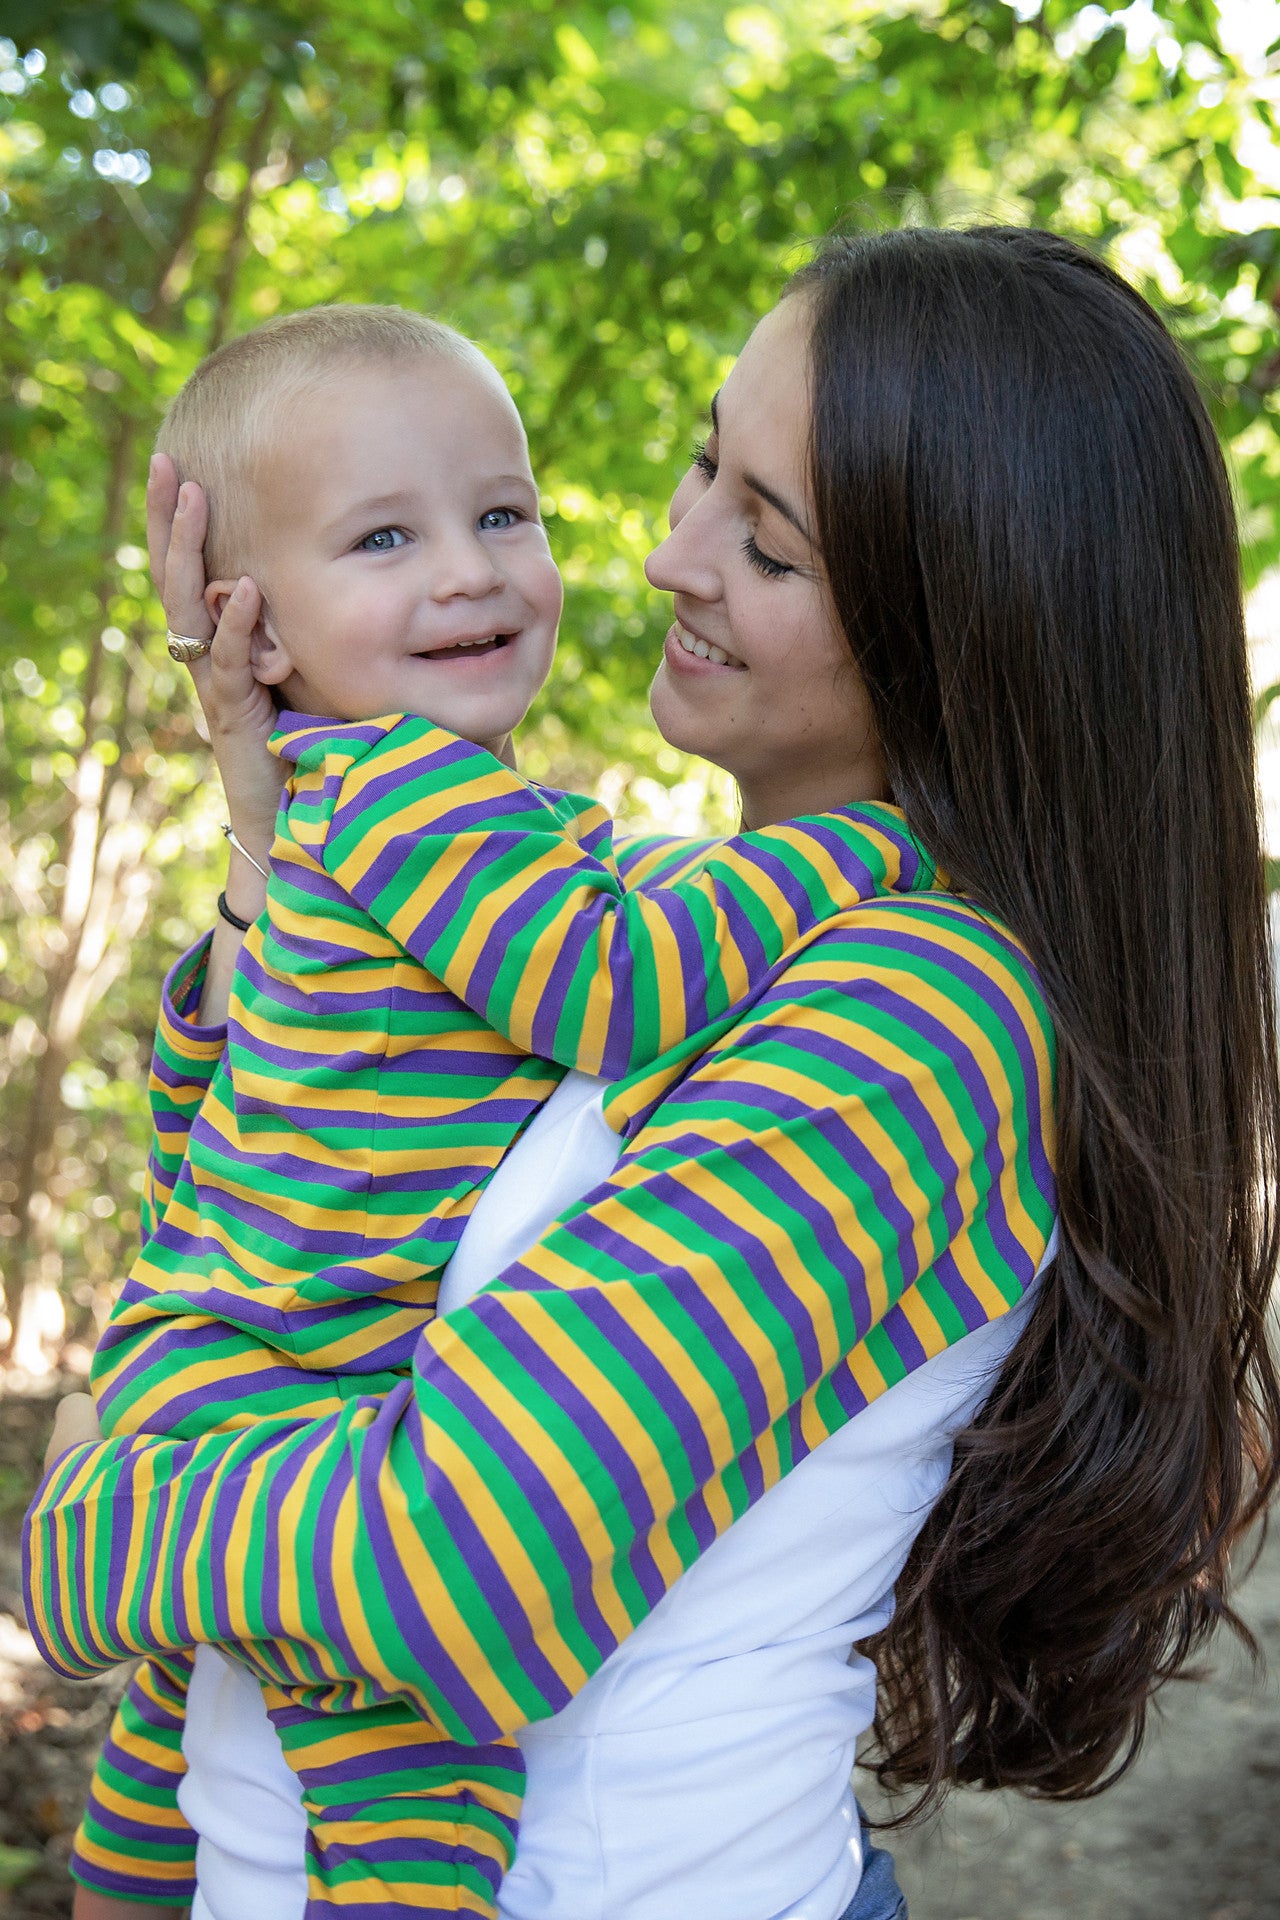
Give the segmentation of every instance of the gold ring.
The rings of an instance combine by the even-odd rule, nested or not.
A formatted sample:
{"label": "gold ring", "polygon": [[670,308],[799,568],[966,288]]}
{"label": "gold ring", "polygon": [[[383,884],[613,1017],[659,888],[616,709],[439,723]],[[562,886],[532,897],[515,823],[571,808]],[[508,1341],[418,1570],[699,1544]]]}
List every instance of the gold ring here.
{"label": "gold ring", "polygon": [[179,663],[189,665],[211,651],[212,640],[180,635],[168,628],[167,633],[167,645],[170,656]]}

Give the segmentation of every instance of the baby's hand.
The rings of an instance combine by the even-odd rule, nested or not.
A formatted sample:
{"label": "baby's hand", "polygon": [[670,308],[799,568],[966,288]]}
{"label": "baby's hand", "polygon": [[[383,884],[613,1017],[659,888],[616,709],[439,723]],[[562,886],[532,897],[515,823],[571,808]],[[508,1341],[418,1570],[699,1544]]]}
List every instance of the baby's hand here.
{"label": "baby's hand", "polygon": [[223,781],[231,822],[242,844],[265,866],[286,769],[266,747],[278,717],[270,690],[255,679],[252,669],[252,638],[261,610],[261,598],[253,581],[242,577],[216,625],[206,603],[203,546],[207,525],[207,509],[202,489],[191,481],[179,487],[173,461],[164,454],[153,457],[147,491],[147,528],[152,577],[171,631],[192,639],[212,641],[211,651],[190,663],[190,671],[208,726],[211,743]]}

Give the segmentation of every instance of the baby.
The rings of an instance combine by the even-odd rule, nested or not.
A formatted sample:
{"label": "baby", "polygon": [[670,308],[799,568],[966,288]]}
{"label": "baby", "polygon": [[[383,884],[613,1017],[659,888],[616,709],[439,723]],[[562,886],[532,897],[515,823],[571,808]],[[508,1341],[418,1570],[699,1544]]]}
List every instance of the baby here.
{"label": "baby", "polygon": [[[212,355],[176,398],[157,442],[209,495],[209,603],[217,610],[245,571],[262,592],[252,666],[284,706],[272,747],[291,770],[280,805],[264,916],[247,932],[236,977],[219,1065],[175,1167],[165,1153],[166,1103],[180,1107],[184,1020],[199,999],[203,949],[175,970],[168,1041],[163,1020],[153,1081],[158,1123],[149,1236],[95,1356],[93,1380],[105,1432],[196,1435],[329,1416],[359,1399],[371,1432],[384,1397],[401,1392],[444,1271],[486,1180],[570,1067],[609,1078],[608,1124],[627,1134],[813,935],[859,905],[899,853],[866,816],[836,813],[740,836],[673,880],[626,890],[606,815],[591,801],[530,786],[511,771],[511,738],[551,665],[561,601],[519,416],[498,375],[474,346],[438,323],[395,309],[339,306],[277,320]],[[513,1847],[523,1776],[515,1744],[455,1745],[394,1700],[290,1663],[272,1646],[248,1653],[308,1813],[308,1915],[490,1914]],[[191,1898],[193,1841],[175,1802],[189,1659],[147,1662],[130,1686],[99,1768],[73,1866],[81,1886],[120,1902]],[[323,1510],[324,1488],[297,1488],[297,1526],[305,1531]],[[241,1567],[259,1552],[248,1538],[224,1543]],[[423,1577],[464,1580],[464,1563]]]}

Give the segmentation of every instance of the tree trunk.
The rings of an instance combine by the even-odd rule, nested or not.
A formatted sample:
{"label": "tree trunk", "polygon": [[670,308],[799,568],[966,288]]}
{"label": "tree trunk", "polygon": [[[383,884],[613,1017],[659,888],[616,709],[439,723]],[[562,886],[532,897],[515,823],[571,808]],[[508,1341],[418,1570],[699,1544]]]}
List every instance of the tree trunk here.
{"label": "tree trunk", "polygon": [[[126,962],[129,942],[144,918],[150,887],[135,844],[159,824],[158,814],[122,775],[109,780],[94,747],[102,729],[122,715],[122,669],[104,649],[100,631],[107,623],[115,551],[126,531],[129,489],[139,433],[136,421],[121,416],[110,445],[101,536],[99,633],[92,640],[81,690],[84,733],[59,855],[66,872],[49,966],[49,991],[15,1174],[15,1231],[5,1250],[4,1301],[9,1327],[8,1351],[22,1364],[36,1363],[49,1329],[61,1271],[57,1245],[58,1209],[49,1190],[62,1114],[61,1080],[77,1053],[86,1019]],[[243,75],[218,89],[166,253],[156,266],[151,302],[160,325],[171,319],[183,286],[202,209],[208,197],[208,176],[217,162]],[[234,214],[232,246],[225,258],[215,286],[215,328],[223,326],[232,301],[256,172],[265,156],[275,98],[270,90],[247,143],[247,185]]]}
{"label": "tree trunk", "polygon": [[245,179],[232,212],[231,232],[224,250],[222,267],[215,286],[214,313],[207,350],[213,353],[227,336],[236,286],[248,241],[247,227],[255,192],[255,177],[267,158],[276,109],[276,92],[271,88],[267,92],[251,129],[244,153]]}
{"label": "tree trunk", "polygon": [[105,684],[108,661],[101,639],[114,551],[123,536],[130,473],[137,434],[134,421],[124,416],[118,422],[110,452],[101,541],[100,629],[90,645],[81,692],[84,732],[60,854],[64,870],[58,925],[49,967],[49,994],[42,1026],[43,1046],[37,1056],[16,1177],[17,1192],[12,1209],[19,1225],[6,1254],[4,1289],[11,1344],[29,1354],[36,1292],[50,1283],[40,1272],[54,1246],[48,1191],[57,1126],[62,1112],[61,1083],[86,1012],[85,969],[98,963],[85,939],[95,887],[101,838],[105,765],[93,750],[99,723],[106,718],[111,696]]}

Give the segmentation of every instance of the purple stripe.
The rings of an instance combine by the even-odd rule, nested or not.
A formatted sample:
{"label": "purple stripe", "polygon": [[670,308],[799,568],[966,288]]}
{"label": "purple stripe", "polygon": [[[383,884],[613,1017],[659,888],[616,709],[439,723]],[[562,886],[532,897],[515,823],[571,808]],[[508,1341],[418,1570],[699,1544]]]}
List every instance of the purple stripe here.
{"label": "purple stripe", "polygon": [[[480,839],[473,854],[469,855],[465,866],[439,894],[432,906],[430,919],[439,932],[445,932],[459,913],[468,918],[467,893],[499,862],[500,852],[493,836]],[[363,905],[375,904],[385,890],[402,877],[409,855],[403,845],[395,841],[381,850],[375,862],[353,889],[353,896]],[[415,947],[421,952],[421,942],[415,942]]]}
{"label": "purple stripe", "polygon": [[[78,1850],[72,1855],[75,1879],[89,1888],[123,1899],[139,1898],[156,1901],[157,1884],[154,1878],[117,1872],[95,1861],[89,1862]],[[190,1877],[166,1878],[162,1892],[177,1906],[195,1896],[196,1884],[194,1874]],[[177,1841],[176,1846],[182,1858],[183,1843]]]}
{"label": "purple stripe", "polygon": [[[1025,1090],[1025,1108],[1028,1130],[1027,1150],[1037,1187],[1051,1205],[1057,1192],[1041,1121],[1040,1071],[1031,1036],[1015,1003],[996,978],[976,961],[949,952],[944,955],[933,942],[896,933],[881,936],[881,944],[931,960],[959,978],[999,1021],[1015,1051],[1023,1079],[1022,1086],[1014,1086],[1015,1096]],[[1026,973],[1028,992],[1033,1004],[1042,997],[1038,977],[1012,940],[1001,942]],[[981,1084],[990,1090],[984,1076]],[[934,1031],[946,1032],[939,1024]],[[957,921],[958,915],[946,916]]]}
{"label": "purple stripe", "polygon": [[[652,1396],[662,1414],[674,1429],[692,1481],[698,1485],[716,1469],[702,1417],[670,1373],[663,1367],[638,1331],[627,1321],[607,1288],[576,1292],[575,1301],[584,1318]],[[628,1403],[645,1425],[639,1399],[627,1394]],[[681,1294],[673,1292],[670,1304],[680,1310],[686,1305]],[[664,1294],[669,1291],[665,1276],[659,1283]]]}
{"label": "purple stripe", "polygon": [[[357,1260],[364,1242],[363,1229],[341,1230],[330,1227],[309,1227],[285,1218],[268,1196],[261,1201],[220,1190],[202,1202],[213,1212],[233,1218],[239,1226],[260,1235],[275,1248],[345,1260]],[[165,1219],[148,1249],[148,1265],[161,1271],[176,1269],[178,1260],[162,1261],[171,1248],[184,1264],[197,1265],[208,1258],[225,1268],[235,1268],[234,1256],[204,1236],[189,1232]],[[185,1173],[176,1191],[183,1194],[193,1185]],[[279,1278],[288,1285],[295,1282],[297,1276],[286,1271]],[[325,1188],[317,1188],[317,1210],[326,1197]]]}
{"label": "purple stripe", "polygon": [[[174,1832],[170,1829],[159,1829],[153,1819],[135,1818],[117,1810],[109,1809],[95,1796],[90,1803],[89,1810],[96,1825],[119,1841],[146,1844],[153,1843],[170,1848],[180,1859],[194,1847],[194,1836]],[[171,1799],[180,1772],[163,1775],[150,1784]],[[141,1781],[141,1769],[134,1768],[129,1770],[131,1779]],[[111,1748],[103,1757],[111,1763]]]}
{"label": "purple stripe", "polygon": [[[882,1331],[889,1340],[908,1374],[924,1363],[928,1356],[900,1301],[891,1306],[882,1323]],[[954,1304],[961,1310],[967,1331],[972,1331],[976,1325],[985,1324],[989,1316],[977,1308],[977,1318],[971,1321],[959,1300]],[[949,1254],[944,1252],[934,1269],[936,1274],[944,1261],[952,1264]],[[976,1304],[970,1296],[968,1304],[972,1310]]]}
{"label": "purple stripe", "polygon": [[[967,1333],[987,1323],[993,1317],[974,1293],[957,1266],[952,1252],[948,1247],[935,1261],[933,1271],[936,1278],[963,1321]],[[898,1346],[900,1356],[910,1371],[917,1362],[908,1351]],[[1023,1252],[1020,1264],[1033,1270],[1034,1265]]]}
{"label": "purple stripe", "polygon": [[[668,1205],[677,1220],[693,1221],[700,1232],[723,1247],[752,1289],[758,1289],[790,1330],[806,1381],[811,1384],[822,1375],[820,1352],[813,1322],[765,1244],[736,1218],[682,1186],[678,1170],[656,1173],[645,1187],[658,1203]],[[775,1209],[779,1202],[810,1229],[835,1275],[849,1288],[851,1312],[863,1315],[858,1337],[865,1333],[869,1309],[864,1271],[827,1211],[756,1142],[741,1142],[732,1156],[739,1166],[756,1175],[762,1186],[761,1205],[777,1225]],[[677,1299],[727,1365],[745,1398],[753,1433],[760,1433],[768,1423],[767,1405],[752,1362],[727,1323],[685,1270]],[[876,1191],[872,1175],[884,1186],[883,1170],[836,1113],[814,1116],[813,1125],[833,1141],[843,1160]],[[643,1256],[634,1255],[625,1239],[591,1216],[577,1216],[567,1229],[589,1245],[599,1246],[628,1271],[646,1272]],[[881,1205],[893,1230],[910,1233],[910,1216],[889,1189]],[[706,1147],[694,1137],[663,1146],[663,1153],[690,1154]],[[752,1294],[746,1290],[733,1304],[740,1314]],[[667,1222],[667,1230],[679,1235],[680,1227]],[[727,1278],[731,1270],[727,1257],[723,1267]]]}
{"label": "purple stripe", "polygon": [[[830,1383],[838,1404],[846,1419],[854,1417],[869,1404],[868,1398],[848,1366],[844,1365],[836,1369]],[[808,1451],[801,1439],[801,1458]]]}
{"label": "purple stripe", "polygon": [[[549,1057],[554,1053],[557,1037],[567,1001],[584,954],[595,948],[600,918],[583,910],[573,914],[560,931],[561,943],[549,976],[546,988],[535,1010],[531,1026],[531,1040],[536,1053]],[[490,975],[495,975],[502,956],[496,952],[489,966]],[[611,986],[615,998],[626,991],[615,978]]]}
{"label": "purple stripe", "polygon": [[[579,1388],[549,1357],[500,1301],[494,1300],[500,1311],[485,1311],[489,1331],[530,1379],[549,1394],[559,1413],[570,1419],[604,1472],[638,1542],[644,1540],[658,1516],[643,1477],[625,1446],[620,1442],[585,1390]],[[655,1566],[649,1565],[640,1583],[651,1606],[664,1590]],[[488,1307],[488,1300],[476,1304]]]}
{"label": "purple stripe", "polygon": [[[137,1385],[146,1380],[154,1365],[155,1344],[151,1342],[142,1347],[106,1388],[97,1387],[98,1409],[107,1438],[113,1438],[112,1409],[119,1398],[130,1399]],[[204,1349],[226,1339],[226,1330],[215,1326],[199,1327],[187,1324],[182,1326],[180,1335],[175,1331],[173,1338],[180,1348],[180,1361],[183,1366],[192,1366],[198,1362]],[[100,1339],[95,1374],[103,1370],[119,1347],[130,1348],[137,1341],[137,1327],[121,1326],[113,1321],[108,1323]],[[129,1281],[125,1293],[134,1283]]]}
{"label": "purple stripe", "polygon": [[387,737],[388,729],[369,722],[346,722],[282,709],[270,743],[272,751],[293,762],[306,749],[375,747]]}
{"label": "purple stripe", "polygon": [[[664,1265],[655,1270],[649,1255],[593,1214],[582,1214],[566,1225],[564,1232],[607,1255],[626,1274],[652,1283],[655,1278],[671,1290],[678,1305],[707,1340],[741,1394],[750,1430],[758,1433],[768,1421],[767,1398],[752,1361],[733,1328],[696,1281],[690,1269]],[[771,1256],[754,1235],[681,1185],[677,1174],[658,1171],[645,1188],[657,1207],[666,1206],[677,1218],[694,1222],[701,1232],[722,1243],[774,1307],[782,1309],[787,1302],[804,1326],[790,1328],[799,1343],[812,1345],[813,1331],[806,1318],[797,1314],[796,1300],[786,1287]],[[775,1299],[764,1275],[771,1275],[785,1302]],[[742,1301],[734,1291],[730,1311],[742,1314]],[[601,1296],[584,1291],[581,1301],[593,1303]],[[514,1270],[508,1270],[503,1281],[512,1282]]]}

